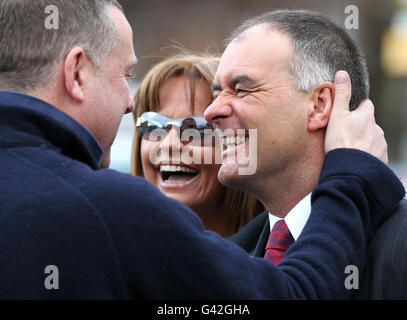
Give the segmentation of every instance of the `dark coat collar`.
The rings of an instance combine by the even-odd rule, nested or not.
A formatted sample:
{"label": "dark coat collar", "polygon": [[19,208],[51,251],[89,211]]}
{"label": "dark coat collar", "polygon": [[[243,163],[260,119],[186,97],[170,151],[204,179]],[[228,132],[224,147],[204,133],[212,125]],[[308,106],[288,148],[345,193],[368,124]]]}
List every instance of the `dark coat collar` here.
{"label": "dark coat collar", "polygon": [[39,146],[44,145],[58,150],[63,154],[71,158],[85,163],[94,169],[98,169],[103,153],[102,149],[94,137],[85,127],[65,113],[53,106],[39,99],[25,94],[0,90],[0,147],[19,146]]}

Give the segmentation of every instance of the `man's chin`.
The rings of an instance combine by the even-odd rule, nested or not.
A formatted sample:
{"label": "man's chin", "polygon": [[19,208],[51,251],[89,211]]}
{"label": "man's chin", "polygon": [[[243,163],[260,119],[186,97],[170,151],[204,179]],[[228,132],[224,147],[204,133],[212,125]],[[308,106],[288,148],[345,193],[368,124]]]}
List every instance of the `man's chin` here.
{"label": "man's chin", "polygon": [[240,176],[239,175],[238,165],[236,164],[222,164],[218,172],[218,179],[221,184],[227,187],[238,187],[240,181],[242,177]]}

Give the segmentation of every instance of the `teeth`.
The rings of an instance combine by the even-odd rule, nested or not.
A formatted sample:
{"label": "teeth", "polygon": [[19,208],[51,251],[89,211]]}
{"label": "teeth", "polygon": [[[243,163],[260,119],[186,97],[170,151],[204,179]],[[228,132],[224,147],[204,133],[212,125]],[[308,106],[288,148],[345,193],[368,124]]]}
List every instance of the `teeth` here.
{"label": "teeth", "polygon": [[184,166],[168,165],[161,165],[160,168],[160,172],[181,172],[192,173],[196,173],[197,171],[190,168]]}
{"label": "teeth", "polygon": [[227,146],[238,145],[245,143],[248,139],[246,137],[242,136],[233,136],[231,137],[223,137],[223,144]]}

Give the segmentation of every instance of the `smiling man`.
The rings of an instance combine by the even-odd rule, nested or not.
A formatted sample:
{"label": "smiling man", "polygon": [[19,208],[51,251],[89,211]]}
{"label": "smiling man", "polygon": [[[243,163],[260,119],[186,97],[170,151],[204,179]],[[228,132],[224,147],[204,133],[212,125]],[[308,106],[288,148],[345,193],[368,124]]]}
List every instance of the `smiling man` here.
{"label": "smiling man", "polygon": [[[222,183],[235,186],[250,192],[260,200],[268,210],[280,216],[284,216],[316,186],[325,154],[324,142],[325,132],[333,102],[333,81],[336,71],[345,70],[350,73],[353,84],[351,109],[355,109],[362,100],[368,97],[368,77],[364,59],[346,33],[321,16],[301,11],[275,11],[249,21],[236,31],[222,56],[212,89],[215,100],[205,111],[206,118],[216,122],[222,130],[229,129],[257,129],[258,137],[257,172],[252,175],[241,175],[237,172],[239,165],[232,163],[223,165],[219,172],[219,178]],[[224,151],[224,157],[236,152],[237,156],[248,154],[249,142],[242,145],[232,145]],[[303,35],[302,30],[309,30],[307,35]],[[325,58],[326,53],[332,53]]]}
{"label": "smiling man", "polygon": [[[258,129],[257,172],[252,175],[240,175],[238,171],[239,165],[235,162],[225,162],[219,170],[219,179],[224,184],[242,189],[252,194],[262,202],[267,210],[230,239],[241,246],[253,255],[266,258],[277,264],[281,261],[290,245],[299,238],[311,212],[311,193],[317,185],[326,152],[333,141],[332,131],[344,129],[332,124],[327,128],[333,105],[335,74],[340,70],[348,71],[352,84],[352,96],[349,107],[353,112],[347,111],[342,117],[344,121],[351,121],[352,115],[368,121],[373,117],[373,104],[368,99],[369,83],[366,61],[355,43],[346,33],[321,14],[298,10],[275,10],[246,21],[234,32],[220,62],[212,88],[215,100],[205,111],[206,118],[218,124],[221,129]],[[228,145],[222,156],[232,153],[243,155],[248,152],[248,143],[241,145]],[[347,73],[339,72],[337,79],[340,86],[351,87]],[[363,149],[356,136],[353,143]],[[349,126],[348,130],[355,130],[360,124],[355,123],[355,127]]]}

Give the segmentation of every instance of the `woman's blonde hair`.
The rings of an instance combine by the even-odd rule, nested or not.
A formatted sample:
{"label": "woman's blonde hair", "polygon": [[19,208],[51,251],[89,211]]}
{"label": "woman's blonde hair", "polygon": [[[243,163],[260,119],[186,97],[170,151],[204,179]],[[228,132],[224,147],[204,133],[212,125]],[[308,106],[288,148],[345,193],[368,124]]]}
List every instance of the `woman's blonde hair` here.
{"label": "woman's blonde hair", "polygon": [[[133,115],[135,123],[140,115],[145,112],[158,110],[160,106],[160,91],[164,83],[170,78],[180,76],[185,77],[189,79],[191,105],[194,106],[195,88],[195,79],[206,81],[210,87],[220,59],[217,55],[202,54],[180,53],[163,60],[152,68],[147,74],[141,83],[134,97],[135,103],[135,108]],[[247,193],[233,188],[226,188],[226,193],[222,208],[222,213],[228,224],[225,228],[228,234],[232,234],[236,232],[264,209],[260,202]],[[141,138],[135,129],[133,139],[131,165],[131,173],[138,176],[144,176],[141,160],[140,151]]]}

